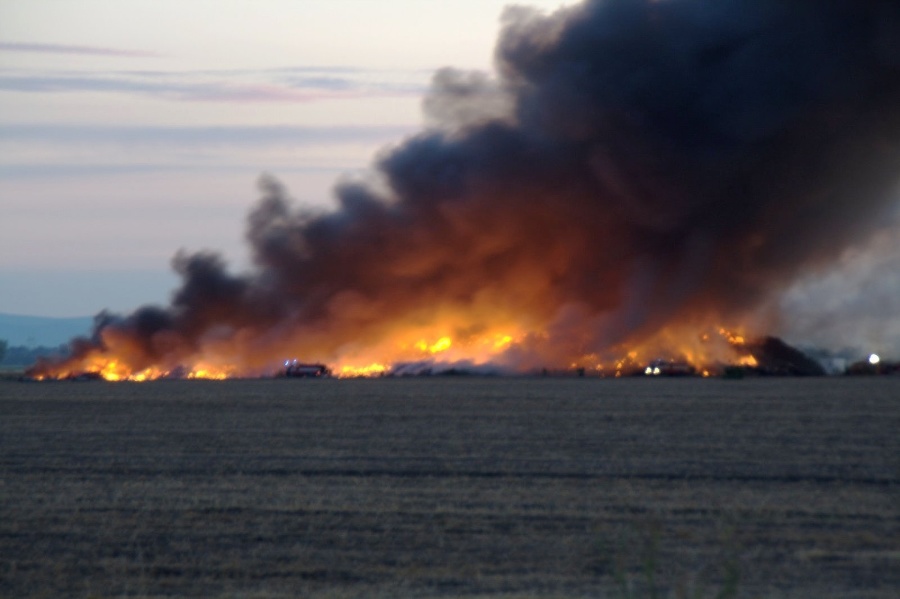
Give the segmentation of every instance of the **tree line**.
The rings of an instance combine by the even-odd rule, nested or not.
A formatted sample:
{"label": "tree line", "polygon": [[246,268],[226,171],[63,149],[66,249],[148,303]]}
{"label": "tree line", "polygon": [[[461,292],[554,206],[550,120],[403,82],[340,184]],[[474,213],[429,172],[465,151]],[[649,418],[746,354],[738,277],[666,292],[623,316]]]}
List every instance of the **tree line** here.
{"label": "tree line", "polygon": [[67,343],[62,344],[58,346],[10,346],[7,340],[0,339],[0,365],[5,366],[28,366],[35,363],[39,357],[63,357],[68,355],[69,351],[69,347]]}

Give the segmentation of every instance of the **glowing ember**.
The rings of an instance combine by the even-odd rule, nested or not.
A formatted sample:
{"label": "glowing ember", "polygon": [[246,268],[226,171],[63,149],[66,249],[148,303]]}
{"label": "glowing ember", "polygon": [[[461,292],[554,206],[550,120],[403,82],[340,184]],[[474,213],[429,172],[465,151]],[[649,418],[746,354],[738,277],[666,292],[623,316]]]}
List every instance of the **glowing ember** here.
{"label": "glowing ember", "polygon": [[747,355],[741,357],[738,361],[739,365],[751,367],[758,367],[758,362],[753,355]]}
{"label": "glowing ember", "polygon": [[453,341],[447,336],[439,338],[434,344],[430,344],[424,340],[418,341],[415,345],[416,348],[424,352],[435,354],[445,351],[451,347]]}
{"label": "glowing ember", "polygon": [[363,377],[371,377],[382,376],[389,371],[389,366],[378,363],[373,363],[366,366],[355,367],[357,366],[344,365],[340,369],[339,376],[344,378]]}
{"label": "glowing ember", "polygon": [[741,346],[745,344],[745,340],[744,336],[734,332],[728,330],[724,328],[719,328],[719,334],[727,340],[731,344],[737,346]]}
{"label": "glowing ember", "polygon": [[192,379],[223,380],[234,377],[230,369],[198,368],[189,372],[185,378]]}

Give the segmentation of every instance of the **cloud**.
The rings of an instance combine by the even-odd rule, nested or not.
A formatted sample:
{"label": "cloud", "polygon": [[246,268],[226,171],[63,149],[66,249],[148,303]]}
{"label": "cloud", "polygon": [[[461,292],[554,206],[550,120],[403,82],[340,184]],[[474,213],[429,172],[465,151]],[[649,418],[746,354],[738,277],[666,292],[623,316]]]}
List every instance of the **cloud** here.
{"label": "cloud", "polygon": [[151,58],[162,56],[158,53],[146,51],[74,45],[35,43],[0,42],[0,52],[46,53],[57,54],[68,54],[102,56],[135,57]]}
{"label": "cloud", "polygon": [[137,145],[176,144],[181,145],[223,145],[252,146],[277,144],[300,145],[384,142],[414,132],[413,127],[393,126],[228,126],[167,127],[145,126],[78,126],[30,124],[0,124],[0,139],[16,142],[35,142],[61,144],[103,143]]}
{"label": "cloud", "polygon": [[12,70],[0,71],[0,91],[32,93],[85,93],[96,92],[141,95],[180,101],[231,102],[305,102],[341,98],[386,96],[419,95],[426,89],[426,76],[420,71],[390,71],[357,69],[345,67],[327,68],[323,67],[255,70],[195,71],[34,71]]}
{"label": "cloud", "polygon": [[245,102],[305,102],[330,98],[350,94],[325,89],[299,90],[284,86],[238,83],[223,81],[200,82],[142,81],[119,77],[101,76],[0,76],[0,90],[33,93],[59,93],[104,92],[146,95],[182,101]]}
{"label": "cloud", "polygon": [[[197,164],[153,163],[137,163],[133,164],[26,164],[0,165],[0,180],[33,180],[88,178],[147,173],[206,172],[232,173],[246,173],[249,178],[258,175],[262,169],[255,165],[225,163],[209,165]],[[280,174],[301,173],[326,173],[336,177],[349,171],[345,166],[295,166],[289,167],[279,166],[277,170]]]}
{"label": "cloud", "polygon": [[[183,172],[244,173],[251,179],[264,170],[275,170],[280,173],[328,173],[334,176],[351,171],[374,149],[413,133],[414,126],[122,126],[23,124],[0,124],[0,180],[40,180],[114,176],[126,174]],[[320,155],[327,148],[327,159],[309,158]]]}

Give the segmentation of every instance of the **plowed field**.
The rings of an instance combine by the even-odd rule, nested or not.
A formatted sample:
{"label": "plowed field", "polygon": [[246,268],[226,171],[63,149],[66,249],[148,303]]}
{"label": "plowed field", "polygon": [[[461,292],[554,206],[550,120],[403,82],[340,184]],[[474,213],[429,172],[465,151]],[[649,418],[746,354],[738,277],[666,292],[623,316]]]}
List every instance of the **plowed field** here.
{"label": "plowed field", "polygon": [[900,380],[891,378],[749,379],[736,381],[684,379],[522,379],[449,377],[441,378],[362,380],[169,381],[141,384],[0,382],[0,597],[420,597],[443,596],[570,597],[897,597],[900,592]]}

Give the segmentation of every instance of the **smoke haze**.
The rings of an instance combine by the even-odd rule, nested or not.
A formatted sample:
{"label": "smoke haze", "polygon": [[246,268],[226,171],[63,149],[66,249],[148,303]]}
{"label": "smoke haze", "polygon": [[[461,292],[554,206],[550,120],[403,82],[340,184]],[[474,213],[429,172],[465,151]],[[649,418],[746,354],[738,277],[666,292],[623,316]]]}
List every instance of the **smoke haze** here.
{"label": "smoke haze", "polygon": [[247,373],[286,355],[341,362],[416,359],[418,339],[452,338],[452,348],[441,356],[526,368],[569,365],[587,355],[607,356],[675,330],[723,325],[765,328],[777,323],[779,295],[801,276],[829,267],[854,243],[867,239],[895,203],[900,159],[900,7],[894,1],[597,0],[565,8],[548,15],[521,6],[506,9],[496,50],[496,76],[445,69],[436,73],[424,104],[427,128],[380,153],[367,180],[339,182],[334,190],[338,208],[327,213],[295,204],[274,177],[261,178],[261,199],[248,216],[247,237],[255,266],[248,273],[232,274],[216,254],[179,252],[173,263],[183,282],[168,307],[145,307],[128,316],[100,315],[93,340],[77,342],[74,364],[89,354],[112,354],[135,370],[204,361],[230,364]]}

